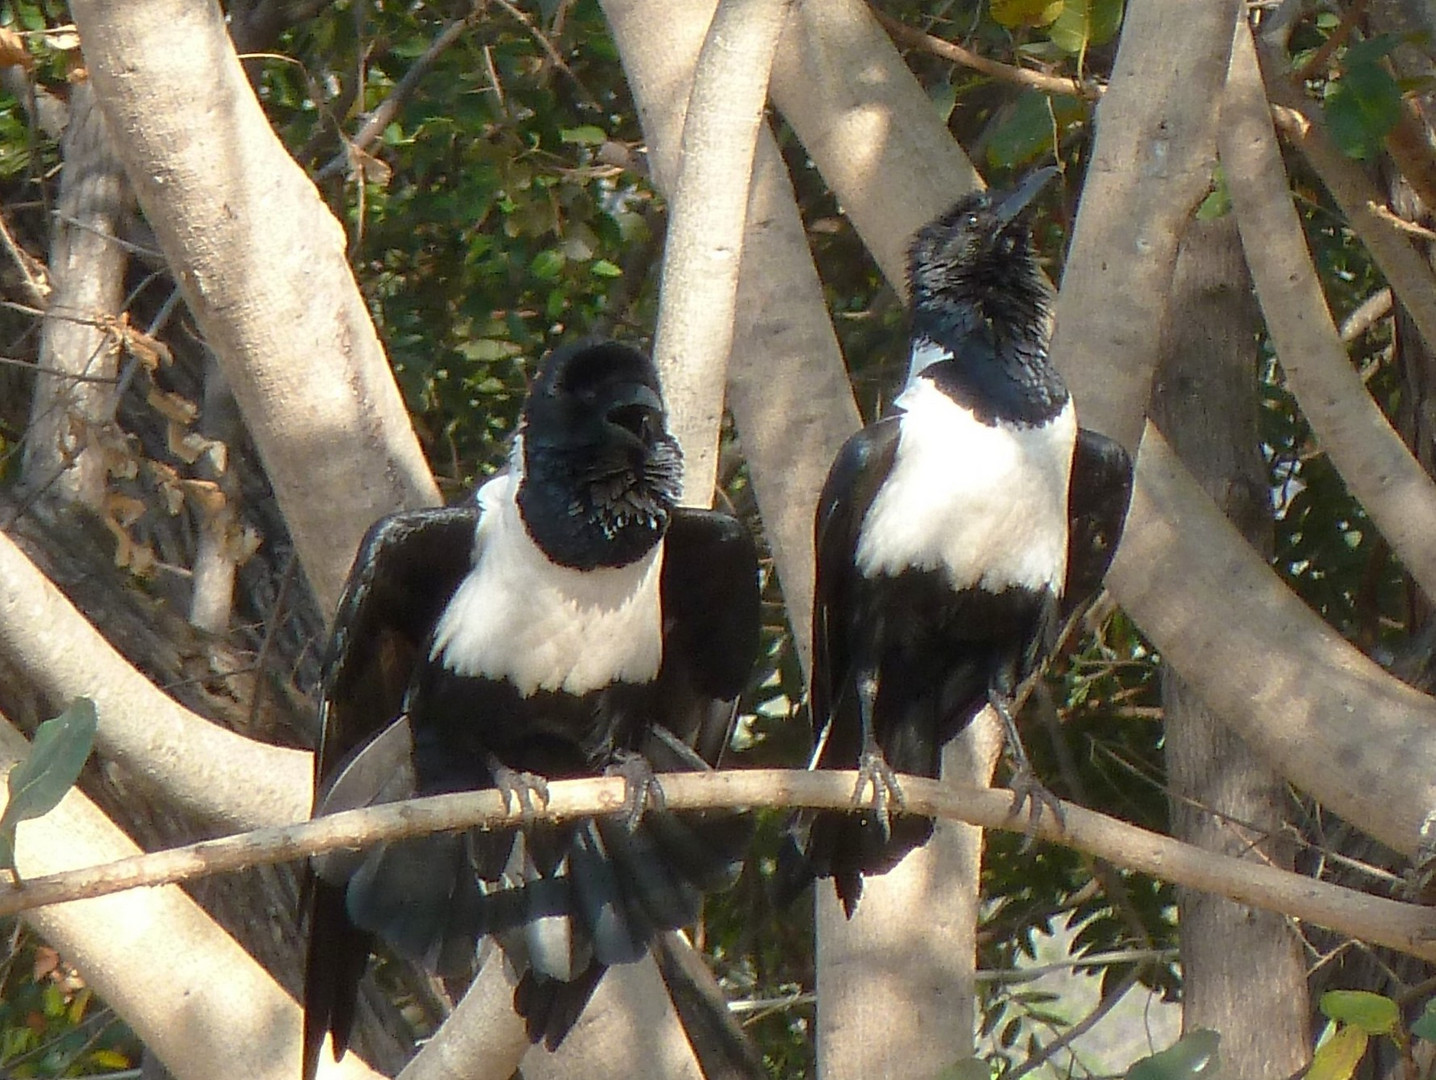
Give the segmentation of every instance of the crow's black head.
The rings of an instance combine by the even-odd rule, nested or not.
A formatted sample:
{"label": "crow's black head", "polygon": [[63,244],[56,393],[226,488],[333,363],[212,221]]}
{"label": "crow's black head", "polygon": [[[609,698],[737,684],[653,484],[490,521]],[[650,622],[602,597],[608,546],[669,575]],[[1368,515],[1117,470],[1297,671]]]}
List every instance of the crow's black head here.
{"label": "crow's black head", "polygon": [[552,561],[582,570],[627,565],[647,553],[661,538],[680,493],[681,452],[668,432],[656,369],[646,355],[618,342],[598,342],[562,347],[545,358],[525,404],[521,420],[523,477],[516,498],[529,534]]}
{"label": "crow's black head", "polygon": [[910,247],[908,269],[915,332],[940,344],[986,325],[998,338],[1027,337],[1045,330],[1049,292],[1036,261],[1025,211],[1056,170],[1049,167],[1035,172],[1010,193],[977,192],[964,197],[943,214],[917,232]]}

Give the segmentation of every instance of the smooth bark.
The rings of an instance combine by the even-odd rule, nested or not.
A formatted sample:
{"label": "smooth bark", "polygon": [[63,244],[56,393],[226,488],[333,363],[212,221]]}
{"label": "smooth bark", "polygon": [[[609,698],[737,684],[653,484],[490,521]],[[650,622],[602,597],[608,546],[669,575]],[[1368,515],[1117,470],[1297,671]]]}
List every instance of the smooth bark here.
{"label": "smooth bark", "polygon": [[[1272,535],[1266,464],[1260,455],[1257,329],[1261,318],[1254,302],[1234,219],[1228,215],[1211,222],[1194,222],[1181,241],[1173,281],[1172,304],[1153,401],[1153,415],[1188,468],[1256,550],[1269,553]],[[1183,1030],[1213,1029],[1220,1032],[1223,1075],[1258,1080],[1286,1080],[1307,1063],[1309,1046],[1306,970],[1298,934],[1284,914],[1260,911],[1196,889],[1178,888],[1183,991]],[[1175,838],[1237,858],[1291,870],[1293,863],[1287,782],[1259,760],[1168,666],[1162,674],[1164,749],[1171,795],[1172,832]],[[1260,1011],[1249,1007],[1254,1000],[1266,1003]]]}
{"label": "smooth bark", "polygon": [[1095,141],[1070,244],[1058,303],[1052,353],[1061,369],[1079,366],[1101,376],[1079,380],[1073,390],[1082,422],[1135,449],[1140,439],[1156,356],[1154,346],[1162,331],[1179,240],[1211,184],[1216,156],[1216,129],[1233,28],[1244,7],[1233,0],[1194,5],[1178,0],[1138,0],[1127,7],[1111,80],[1097,110]]}
{"label": "smooth bark", "polygon": [[41,329],[39,365],[45,372],[37,375],[26,439],[22,476],[31,489],[47,489],[61,498],[101,512],[107,474],[105,440],[114,437],[113,423],[120,350],[118,335],[106,329],[122,310],[127,252],[116,242],[133,201],[103,114],[88,83],[80,83],[72,93],[68,124],[61,145],[64,161],[48,266],[51,289]]}
{"label": "smooth bark", "polygon": [[1379,530],[1428,598],[1436,597],[1436,548],[1429,540],[1436,532],[1436,485],[1412,456],[1350,363],[1331,316],[1290,193],[1251,36],[1243,24],[1233,45],[1231,71],[1223,112],[1221,148],[1233,204],[1257,294],[1287,382],[1322,447]]}
{"label": "smooth bark", "polygon": [[[234,940],[222,931],[180,888],[171,886],[61,904],[26,914],[27,921],[85,975],[86,982],[114,1009],[179,1080],[208,1080],[217,1075],[253,1077],[257,1080],[292,1080],[299,1068],[300,1016],[298,1006]],[[78,791],[71,791],[51,814],[19,825],[16,861],[24,875],[44,874],[140,854],[139,849]],[[0,770],[7,770],[29,748],[26,740],[6,724],[0,723]],[[371,1080],[376,1075],[352,1054],[339,1069],[323,1075]]]}
{"label": "smooth bark", "polygon": [[0,534],[0,650],[35,690],[53,702],[67,702],[82,695],[95,700],[100,719],[97,747],[149,787],[211,822],[233,828],[292,822],[309,815],[311,763],[309,753],[269,746],[226,730],[182,707],[131,666],[7,537]]}
{"label": "smooth bark", "polygon": [[365,306],[347,264],[343,230],[269,127],[230,43],[221,9],[213,0],[174,0],[138,5],[119,0],[79,0],[72,7],[97,95],[113,130],[125,132],[116,144],[141,205],[239,404],[265,465],[321,610],[332,611],[359,537],[374,519],[397,508],[433,504],[439,498]]}
{"label": "smooth bark", "polygon": [[710,506],[717,472],[719,440],[754,157],[762,122],[773,55],[792,0],[723,0],[715,11],[696,62],[683,124],[678,172],[665,184],[672,203],[662,265],[660,301],[654,348],[676,434],[684,451],[684,500],[691,505]]}

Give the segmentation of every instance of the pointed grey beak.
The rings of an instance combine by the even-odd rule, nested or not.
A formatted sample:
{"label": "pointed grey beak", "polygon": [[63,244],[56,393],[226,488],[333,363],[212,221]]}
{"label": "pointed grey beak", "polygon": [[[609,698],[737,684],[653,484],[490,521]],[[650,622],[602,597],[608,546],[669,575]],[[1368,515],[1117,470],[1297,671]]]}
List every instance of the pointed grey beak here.
{"label": "pointed grey beak", "polygon": [[999,228],[1003,228],[1021,215],[1033,200],[1059,171],[1055,166],[1047,166],[1033,171],[1015,188],[998,201],[994,211],[999,224]]}

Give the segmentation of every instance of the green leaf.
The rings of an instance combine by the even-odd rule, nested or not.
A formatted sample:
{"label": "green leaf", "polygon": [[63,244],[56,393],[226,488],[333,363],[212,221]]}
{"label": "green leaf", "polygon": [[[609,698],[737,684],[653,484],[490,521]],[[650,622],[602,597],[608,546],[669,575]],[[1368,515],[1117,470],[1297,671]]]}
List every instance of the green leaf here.
{"label": "green leaf", "polygon": [[41,816],[53,809],[74,784],[92,748],[97,726],[97,715],[94,703],[86,698],[78,698],[64,713],[38,726],[28,755],[10,771],[8,778],[9,800],[0,819],[0,866],[15,872],[14,851],[15,832],[19,822]]}
{"label": "green leaf", "polygon": [[1369,1037],[1366,1032],[1356,1026],[1340,1026],[1333,1035],[1319,1046],[1304,1080],[1350,1080],[1365,1053]]}
{"label": "green leaf", "polygon": [[567,259],[560,250],[551,248],[540,252],[534,257],[530,264],[530,272],[536,278],[547,281],[556,279],[562,271]]}
{"label": "green leaf", "polygon": [[1380,149],[1384,138],[1399,121],[1402,111],[1400,90],[1392,76],[1378,64],[1373,62],[1347,66],[1341,78],[1329,85],[1323,105],[1326,121],[1333,140],[1347,156],[1357,159],[1370,158]]}
{"label": "green leaf", "polygon": [[1324,993],[1320,1000],[1320,1010],[1325,1016],[1340,1023],[1352,1025],[1371,1035],[1388,1034],[1396,1030],[1400,1023],[1400,1009],[1392,999],[1372,992],[1353,990],[1336,990]]}
{"label": "green leaf", "polygon": [[590,267],[590,272],[595,276],[603,278],[614,278],[622,276],[622,269],[614,263],[606,259],[598,259]]}
{"label": "green leaf", "polygon": [[1048,25],[1058,17],[1063,9],[1064,0],[991,0],[990,11],[994,21],[1006,28],[1035,27]]}
{"label": "green leaf", "polygon": [[500,339],[486,338],[478,338],[457,345],[457,351],[468,360],[483,363],[491,363],[507,359],[520,354],[523,348],[513,342]]}
{"label": "green leaf", "polygon": [[1196,219],[1202,221],[1210,221],[1218,219],[1230,212],[1232,205],[1222,166],[1219,162],[1214,168],[1212,182],[1212,189],[1199,206],[1195,215]]}
{"label": "green leaf", "polygon": [[1077,98],[1065,95],[1049,96],[1034,90],[1020,95],[1008,117],[994,130],[988,142],[986,153],[989,165],[1000,168],[1017,168],[1054,149],[1054,116],[1057,132],[1086,117],[1086,109]]}
{"label": "green leaf", "polygon": [[1085,52],[1088,48],[1104,44],[1113,38],[1120,26],[1123,13],[1123,0],[1065,0],[1062,12],[1053,23],[1049,32],[1050,39],[1062,50],[1073,55]]}
{"label": "green leaf", "polygon": [[1217,1032],[1207,1029],[1196,1029],[1183,1037],[1166,1050],[1136,1062],[1126,1074],[1125,1080],[1198,1080],[1215,1076],[1220,1066],[1219,1049],[1220,1037]]}
{"label": "green leaf", "polygon": [[1374,65],[1397,47],[1401,41],[1399,36],[1392,34],[1382,34],[1349,46],[1346,50],[1341,62],[1342,68],[1347,69],[1364,65]]}
{"label": "green leaf", "polygon": [[1436,1043],[1436,997],[1427,1002],[1422,1015],[1412,1024],[1410,1030],[1413,1035],[1426,1041]]}
{"label": "green leaf", "polygon": [[607,139],[606,133],[600,128],[594,125],[582,125],[574,128],[564,128],[560,130],[560,139],[563,144],[600,145]]}

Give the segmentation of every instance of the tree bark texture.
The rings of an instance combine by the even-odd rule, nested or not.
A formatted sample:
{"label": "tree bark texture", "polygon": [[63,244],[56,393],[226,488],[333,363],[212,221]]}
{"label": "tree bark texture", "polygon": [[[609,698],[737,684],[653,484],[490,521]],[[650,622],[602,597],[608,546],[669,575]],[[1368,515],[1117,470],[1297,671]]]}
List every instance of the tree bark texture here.
{"label": "tree bark texture", "polygon": [[258,447],[322,611],[331,612],[359,539],[375,518],[400,508],[435,504],[439,497],[362,299],[347,264],[343,230],[275,136],[255,99],[226,33],[223,14],[215,0],[170,0],[139,6],[118,0],[83,0],[72,8],[101,105],[112,128],[126,133],[117,145],[142,207],[227,378]]}
{"label": "tree bark texture", "polygon": [[[1230,214],[1211,222],[1193,222],[1178,248],[1170,317],[1163,340],[1152,413],[1180,458],[1255,549],[1270,552],[1271,534],[1267,471],[1260,454],[1257,331],[1259,324],[1234,218]],[[1308,1060],[1306,980],[1299,936],[1287,918],[1191,889],[1179,889],[1184,1031],[1207,1028],[1220,1032],[1223,1075],[1244,1080],[1286,1080]],[[1175,671],[1164,668],[1162,688],[1166,761],[1172,796],[1172,831],[1177,838],[1230,855],[1291,869],[1293,853],[1287,819],[1288,790],[1282,777],[1256,758],[1240,737],[1209,711]]]}
{"label": "tree bark texture", "polygon": [[107,473],[105,441],[115,437],[114,414],[120,349],[118,335],[105,327],[122,311],[127,253],[116,240],[134,201],[122,166],[116,155],[106,120],[90,84],[84,81],[71,94],[69,121],[61,146],[64,161],[48,266],[51,290],[42,325],[39,364],[26,439],[22,476],[30,489],[46,489],[60,498],[101,511]]}

